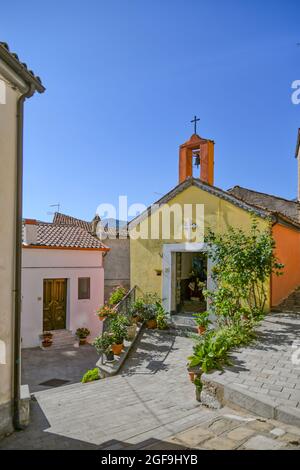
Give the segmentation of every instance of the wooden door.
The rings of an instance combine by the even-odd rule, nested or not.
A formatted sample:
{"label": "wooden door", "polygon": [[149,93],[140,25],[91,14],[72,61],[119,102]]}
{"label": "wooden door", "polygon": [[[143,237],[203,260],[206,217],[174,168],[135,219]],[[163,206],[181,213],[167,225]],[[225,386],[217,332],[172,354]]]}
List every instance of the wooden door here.
{"label": "wooden door", "polygon": [[43,331],[62,329],[66,329],[66,306],[67,284],[67,279],[44,279],[43,290]]}

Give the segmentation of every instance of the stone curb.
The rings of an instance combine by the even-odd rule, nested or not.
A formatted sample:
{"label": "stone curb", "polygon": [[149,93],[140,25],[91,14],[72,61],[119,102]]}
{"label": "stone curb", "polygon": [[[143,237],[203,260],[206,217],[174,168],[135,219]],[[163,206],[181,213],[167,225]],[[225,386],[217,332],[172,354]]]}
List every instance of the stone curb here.
{"label": "stone curb", "polygon": [[216,401],[221,405],[236,405],[264,418],[268,418],[275,419],[284,423],[300,427],[300,410],[288,406],[280,405],[275,405],[273,400],[262,394],[250,392],[250,391],[234,384],[227,384],[220,378],[216,379],[211,377],[210,374],[202,374],[201,379],[203,383],[203,390],[201,393],[201,402],[205,405],[209,406]]}

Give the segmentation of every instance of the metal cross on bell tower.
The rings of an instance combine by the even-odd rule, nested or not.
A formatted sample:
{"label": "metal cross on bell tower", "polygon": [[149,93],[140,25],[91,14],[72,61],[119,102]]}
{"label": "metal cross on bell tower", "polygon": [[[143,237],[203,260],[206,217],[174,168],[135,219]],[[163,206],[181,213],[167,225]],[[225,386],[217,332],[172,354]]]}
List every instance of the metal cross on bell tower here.
{"label": "metal cross on bell tower", "polygon": [[197,122],[200,121],[200,118],[196,118],[198,117],[195,115],[193,120],[189,121],[192,123],[194,123],[194,134],[197,134]]}

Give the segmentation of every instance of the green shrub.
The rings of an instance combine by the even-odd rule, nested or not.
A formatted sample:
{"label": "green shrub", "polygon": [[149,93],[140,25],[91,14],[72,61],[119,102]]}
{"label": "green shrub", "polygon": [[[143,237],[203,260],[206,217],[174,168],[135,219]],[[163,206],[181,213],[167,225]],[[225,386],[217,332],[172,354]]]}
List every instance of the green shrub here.
{"label": "green shrub", "polygon": [[122,344],[124,340],[127,336],[127,332],[128,320],[126,316],[121,315],[117,315],[111,319],[109,327],[109,330],[113,338],[113,343],[118,344]]}
{"label": "green shrub", "polygon": [[168,324],[166,320],[166,313],[162,305],[160,303],[157,307],[156,319],[157,321],[157,326],[159,330],[164,330],[168,328]]}
{"label": "green shrub", "polygon": [[107,332],[104,332],[103,334],[95,338],[92,344],[95,348],[99,355],[100,354],[105,353],[105,354],[110,350],[111,346],[113,343],[113,339],[112,335]]}
{"label": "green shrub", "polygon": [[108,301],[109,305],[115,305],[119,303],[124,297],[126,294],[126,289],[122,286],[118,286],[114,288],[110,296]]}
{"label": "green shrub", "polygon": [[211,323],[209,319],[209,312],[205,311],[205,312],[196,313],[193,315],[195,319],[196,324],[200,327],[203,327],[207,328],[210,323]]}
{"label": "green shrub", "polygon": [[253,327],[255,323],[252,321],[242,321],[231,325],[225,326],[217,330],[212,330],[208,332],[202,337],[194,335],[196,342],[193,355],[189,357],[189,366],[194,367],[198,366],[205,373],[215,369],[222,369],[223,364],[229,364],[228,355],[232,348],[248,344],[255,338],[255,334]]}
{"label": "green shrub", "polygon": [[100,379],[99,375],[99,371],[98,368],[93,368],[95,369],[88,370],[84,375],[82,378],[81,382],[84,383],[93,381],[98,380]]}

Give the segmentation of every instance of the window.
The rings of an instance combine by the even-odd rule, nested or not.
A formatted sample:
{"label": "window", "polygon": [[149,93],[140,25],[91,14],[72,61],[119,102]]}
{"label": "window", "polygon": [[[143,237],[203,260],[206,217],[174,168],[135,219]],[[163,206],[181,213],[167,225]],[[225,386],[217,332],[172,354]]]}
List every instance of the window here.
{"label": "window", "polygon": [[90,299],[90,278],[78,278],[78,299]]}

